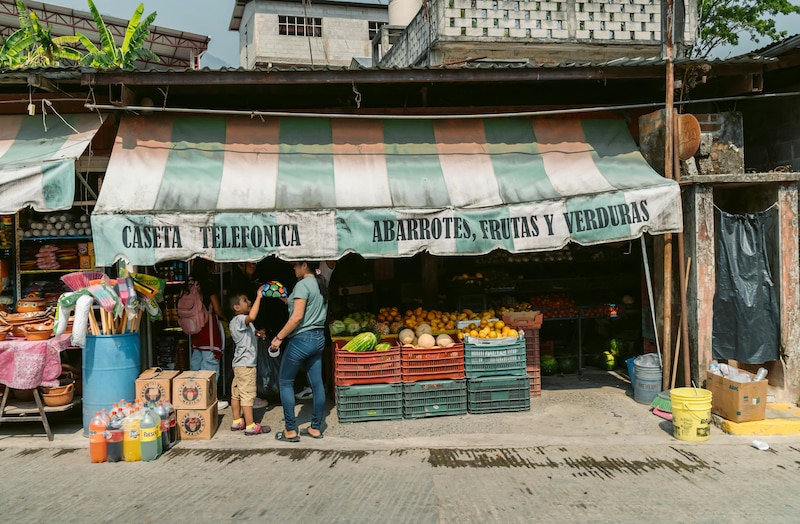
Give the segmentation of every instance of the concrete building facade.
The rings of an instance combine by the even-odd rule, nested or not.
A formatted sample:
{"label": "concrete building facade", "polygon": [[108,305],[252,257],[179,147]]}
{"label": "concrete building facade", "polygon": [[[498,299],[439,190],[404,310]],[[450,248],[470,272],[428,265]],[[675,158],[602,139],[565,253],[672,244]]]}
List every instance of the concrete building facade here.
{"label": "concrete building facade", "polygon": [[326,1],[311,3],[292,1],[253,0],[240,1],[236,5],[230,27],[240,33],[240,66],[248,69],[267,66],[348,66],[353,58],[369,58],[371,51],[371,40],[382,25],[388,22],[388,1],[374,0]]}

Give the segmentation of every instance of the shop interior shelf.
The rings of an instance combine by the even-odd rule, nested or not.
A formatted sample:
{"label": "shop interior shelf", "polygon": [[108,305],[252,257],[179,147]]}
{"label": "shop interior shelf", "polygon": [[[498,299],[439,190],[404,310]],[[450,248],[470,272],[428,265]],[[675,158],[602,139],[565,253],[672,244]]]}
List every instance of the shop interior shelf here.
{"label": "shop interior shelf", "polygon": [[82,268],[59,268],[61,269],[43,270],[39,269],[35,270],[20,270],[19,273],[22,274],[35,274],[58,273],[69,273],[81,271],[95,271],[94,267],[93,269]]}
{"label": "shop interior shelf", "polygon": [[65,240],[91,240],[93,236],[81,235],[74,235],[72,236],[49,236],[27,237],[27,236],[22,238],[23,241],[42,241]]}

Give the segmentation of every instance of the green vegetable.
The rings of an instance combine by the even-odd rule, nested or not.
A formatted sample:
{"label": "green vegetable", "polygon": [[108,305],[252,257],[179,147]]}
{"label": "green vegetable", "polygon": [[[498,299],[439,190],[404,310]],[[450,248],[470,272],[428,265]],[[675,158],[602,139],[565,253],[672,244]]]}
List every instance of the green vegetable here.
{"label": "green vegetable", "polygon": [[379,343],[375,346],[374,351],[387,351],[391,349],[391,344],[387,342],[382,342],[384,343]]}
{"label": "green vegetable", "polygon": [[366,332],[357,335],[345,345],[342,349],[351,352],[364,352],[373,351],[377,343],[377,339],[374,333]]}
{"label": "green vegetable", "polygon": [[346,329],[348,334],[353,335],[355,335],[362,331],[362,329],[361,324],[355,321],[351,321],[353,322],[347,323]]}
{"label": "green vegetable", "polygon": [[335,336],[340,335],[346,331],[346,326],[344,322],[340,320],[334,320],[329,324],[330,335]]}
{"label": "green vegetable", "polygon": [[541,370],[543,375],[551,375],[555,374],[558,370],[558,363],[556,359],[551,355],[545,355],[541,357],[540,364]]}

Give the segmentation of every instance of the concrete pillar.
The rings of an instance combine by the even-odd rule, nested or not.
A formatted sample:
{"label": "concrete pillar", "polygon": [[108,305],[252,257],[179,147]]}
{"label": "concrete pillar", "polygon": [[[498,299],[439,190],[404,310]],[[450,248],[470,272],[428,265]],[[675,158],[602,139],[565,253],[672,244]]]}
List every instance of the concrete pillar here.
{"label": "concrete pillar", "polygon": [[777,400],[783,402],[796,402],[800,391],[800,366],[798,362],[800,355],[800,288],[798,284],[800,269],[800,253],[798,219],[798,183],[782,183],[778,190],[778,200],[780,247],[779,275],[774,275],[779,290],[781,338],[781,353],[786,364],[785,369],[779,361],[770,367],[769,379],[770,385],[778,386],[782,384],[777,390]]}
{"label": "concrete pillar", "polygon": [[688,321],[693,380],[699,385],[704,383],[708,366],[712,359],[713,303],[716,277],[715,266],[715,215],[712,186],[703,185],[692,185],[684,194],[684,224],[685,254],[692,259],[687,297]]}

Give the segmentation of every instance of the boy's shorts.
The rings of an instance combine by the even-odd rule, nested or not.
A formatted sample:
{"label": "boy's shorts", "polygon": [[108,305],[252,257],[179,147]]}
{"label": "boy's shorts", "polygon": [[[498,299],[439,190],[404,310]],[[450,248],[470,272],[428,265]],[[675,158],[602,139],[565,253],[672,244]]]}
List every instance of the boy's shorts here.
{"label": "boy's shorts", "polygon": [[256,367],[233,367],[234,376],[231,389],[231,399],[239,399],[241,406],[253,406],[257,391],[256,382]]}

